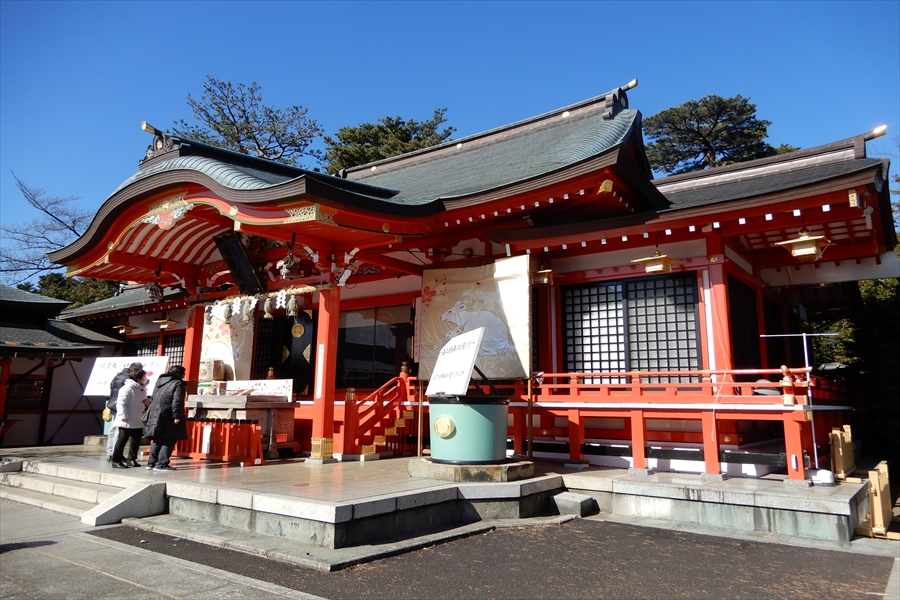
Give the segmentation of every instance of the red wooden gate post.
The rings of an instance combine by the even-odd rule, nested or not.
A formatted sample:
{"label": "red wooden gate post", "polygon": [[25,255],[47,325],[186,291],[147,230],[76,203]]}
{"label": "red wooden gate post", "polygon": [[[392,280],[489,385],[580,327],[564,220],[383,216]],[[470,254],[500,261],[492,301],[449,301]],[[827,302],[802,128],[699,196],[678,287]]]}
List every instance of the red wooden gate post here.
{"label": "red wooden gate post", "polygon": [[648,470],[646,455],[646,424],[644,418],[644,414],[642,410],[632,410],[630,413],[631,423],[633,468],[637,470]]}
{"label": "red wooden gate post", "polygon": [[711,476],[722,477],[721,470],[719,452],[719,445],[715,417],[713,411],[704,411],[701,415],[703,442],[703,449],[705,468],[705,474]]}
{"label": "red wooden gate post", "polygon": [[340,312],[340,288],[330,284],[332,289],[321,289],[320,294],[318,316],[314,396],[314,409],[311,460],[333,460],[334,424],[334,400],[337,363],[336,359]]}
{"label": "red wooden gate post", "polygon": [[783,422],[784,422],[785,443],[787,459],[787,467],[789,480],[801,481],[805,480],[805,473],[803,455],[803,449],[801,428],[803,423],[799,421],[804,418],[802,410],[786,413]]}
{"label": "red wooden gate post", "polygon": [[583,418],[579,409],[568,409],[568,429],[570,452],[570,460],[583,460],[582,445],[584,441],[584,437]]}

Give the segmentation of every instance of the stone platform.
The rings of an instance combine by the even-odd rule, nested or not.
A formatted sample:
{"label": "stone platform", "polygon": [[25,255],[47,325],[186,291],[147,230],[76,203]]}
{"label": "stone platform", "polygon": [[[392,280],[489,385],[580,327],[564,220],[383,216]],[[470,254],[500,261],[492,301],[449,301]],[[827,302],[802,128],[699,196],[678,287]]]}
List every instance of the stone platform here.
{"label": "stone platform", "polygon": [[529,461],[522,461],[510,460],[496,464],[462,465],[454,464],[436,463],[427,458],[410,458],[408,464],[409,476],[446,481],[478,483],[518,481],[534,477],[534,463]]}
{"label": "stone platform", "polygon": [[[556,496],[568,492],[593,498],[593,510],[620,517],[665,520],[675,527],[687,524],[774,536],[792,536],[846,545],[869,508],[866,484],[841,484],[831,487],[792,488],[782,484],[783,476],[769,475],[763,478],[705,481],[696,474],[629,474],[627,470],[544,462],[512,461],[491,475],[508,479],[531,473],[530,478],[502,481],[453,481],[424,476],[418,469],[456,467],[407,458],[311,465],[300,459],[273,461],[266,465],[245,467],[199,460],[177,460],[177,471],[158,472],[141,469],[110,470],[102,447],[81,446],[17,449],[14,454],[23,459],[23,475],[13,485],[26,487],[29,474],[56,472],[76,481],[115,477],[122,488],[164,482],[168,513],[160,516],[128,520],[128,524],[164,532],[168,522],[176,536],[180,523],[192,522],[191,531],[205,530],[199,541],[214,539],[240,540],[233,548],[266,555],[265,545],[297,545],[311,553],[383,544],[383,540],[412,540],[431,535],[451,536],[484,529],[477,524],[504,522],[512,524],[559,514]],[[6,498],[16,491],[5,485],[0,488]],[[583,515],[589,512],[583,505],[578,511]],[[444,471],[457,477],[453,468]]]}

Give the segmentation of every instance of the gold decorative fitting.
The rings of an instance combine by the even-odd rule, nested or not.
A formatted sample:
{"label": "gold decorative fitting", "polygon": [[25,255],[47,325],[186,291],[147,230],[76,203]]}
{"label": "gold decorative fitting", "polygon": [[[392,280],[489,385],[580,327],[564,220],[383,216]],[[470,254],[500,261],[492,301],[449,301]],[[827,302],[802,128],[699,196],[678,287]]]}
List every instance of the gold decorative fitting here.
{"label": "gold decorative fitting", "polygon": [[311,451],[310,458],[314,459],[325,460],[333,458],[333,438],[311,438]]}
{"label": "gold decorative fitting", "polygon": [[291,335],[296,338],[300,338],[304,335],[305,331],[304,325],[300,324],[294,324],[291,329]]}
{"label": "gold decorative fitting", "polygon": [[309,222],[316,222],[329,225],[336,225],[334,218],[336,212],[325,209],[318,204],[312,204],[304,206],[285,209],[289,216],[284,222],[286,224],[290,223]]}
{"label": "gold decorative fitting", "polygon": [[453,435],[455,431],[455,424],[449,416],[445,415],[435,418],[433,428],[436,435],[440,438],[445,439]]}
{"label": "gold decorative fitting", "polygon": [[385,233],[389,233],[390,231],[390,226],[388,223],[384,223],[382,226],[382,231]]}
{"label": "gold decorative fitting", "polygon": [[606,179],[601,184],[597,192],[597,194],[605,193],[609,193],[613,191],[613,184],[612,180]]}
{"label": "gold decorative fitting", "polygon": [[229,215],[233,217],[238,215],[239,211],[239,209],[235,206],[231,206],[229,210]]}
{"label": "gold decorative fitting", "polygon": [[188,207],[192,208],[193,205],[185,201],[186,194],[182,193],[176,195],[170,196],[155,202],[151,203],[148,207],[147,217],[164,213],[177,208]]}

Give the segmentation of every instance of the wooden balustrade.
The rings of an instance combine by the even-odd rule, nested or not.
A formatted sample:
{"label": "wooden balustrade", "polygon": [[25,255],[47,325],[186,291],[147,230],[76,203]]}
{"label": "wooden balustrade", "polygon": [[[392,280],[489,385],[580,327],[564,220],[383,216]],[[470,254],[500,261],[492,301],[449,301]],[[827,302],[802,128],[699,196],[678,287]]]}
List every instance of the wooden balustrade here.
{"label": "wooden balustrade", "polygon": [[[840,387],[818,378],[808,376],[808,369],[783,369],[618,372],[545,373],[533,380],[531,399],[535,413],[551,420],[555,417],[565,418],[568,425],[562,429],[548,426],[528,429],[527,410],[529,398],[525,385],[519,381],[507,384],[495,383],[499,390],[510,397],[513,422],[509,430],[515,453],[523,453],[529,433],[542,437],[568,437],[571,459],[581,459],[581,444],[585,438],[585,417],[609,417],[626,419],[626,434],[630,434],[634,468],[645,469],[649,442],[647,420],[700,420],[699,440],[703,443],[703,457],[707,475],[720,474],[719,449],[720,443],[735,443],[729,435],[718,432],[721,425],[740,421],[780,422],[784,430],[788,474],[790,479],[804,479],[804,456],[816,453],[816,445],[828,443],[821,422],[836,421],[837,410],[846,402],[846,395]],[[407,387],[410,403],[416,399],[418,381]],[[812,429],[813,414],[818,414],[816,421],[817,436]]]}
{"label": "wooden balustrade", "polygon": [[262,446],[262,435],[259,424],[254,421],[214,419],[187,419],[188,439],[179,441],[173,453],[175,456],[250,464],[265,464]]}

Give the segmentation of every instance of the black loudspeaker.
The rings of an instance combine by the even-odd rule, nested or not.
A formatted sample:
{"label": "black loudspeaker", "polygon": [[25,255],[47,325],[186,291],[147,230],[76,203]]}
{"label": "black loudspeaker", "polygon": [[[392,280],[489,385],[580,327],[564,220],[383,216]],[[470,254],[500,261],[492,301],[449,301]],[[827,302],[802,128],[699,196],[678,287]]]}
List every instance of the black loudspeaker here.
{"label": "black loudspeaker", "polygon": [[252,264],[241,241],[240,237],[235,231],[228,231],[213,238],[241,293],[248,294],[255,294],[264,291],[264,287],[260,280],[256,270]]}

